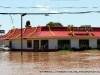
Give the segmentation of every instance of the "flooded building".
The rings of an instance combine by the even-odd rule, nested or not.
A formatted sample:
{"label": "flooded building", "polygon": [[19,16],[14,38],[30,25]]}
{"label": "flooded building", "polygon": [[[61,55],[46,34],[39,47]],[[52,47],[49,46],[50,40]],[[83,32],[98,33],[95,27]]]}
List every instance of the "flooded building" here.
{"label": "flooded building", "polygon": [[[84,25],[86,26],[75,27],[71,25],[71,26],[69,25],[65,27],[61,26],[63,27],[58,27],[42,26],[32,27],[28,25],[31,23],[26,23],[26,27],[22,29],[23,47],[23,49],[26,50],[34,50],[32,51],[44,50],[45,47],[45,50],[51,50],[60,49],[77,48],[83,47],[88,48],[88,47],[95,48],[100,48],[100,27],[94,27],[88,26]],[[21,29],[16,28],[14,29],[9,30],[9,32],[4,36],[3,37],[4,41],[5,40],[4,44],[8,45],[14,49],[20,50],[21,48]]]}

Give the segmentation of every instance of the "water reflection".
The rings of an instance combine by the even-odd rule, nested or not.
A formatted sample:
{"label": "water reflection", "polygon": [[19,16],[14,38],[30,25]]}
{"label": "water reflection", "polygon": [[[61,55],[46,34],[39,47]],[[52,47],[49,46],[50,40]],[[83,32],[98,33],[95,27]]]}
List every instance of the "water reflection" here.
{"label": "water reflection", "polygon": [[2,73],[2,75],[18,75],[17,73],[25,75],[29,74],[30,75],[34,75],[31,73],[38,73],[40,75],[39,72],[41,70],[54,70],[63,69],[67,69],[78,68],[76,69],[89,68],[93,69],[95,68],[99,69],[100,68],[99,63],[100,65],[100,53],[92,53],[76,52],[77,53],[72,52],[68,53],[52,52],[23,52],[23,53],[22,57],[20,52],[8,52],[0,51],[0,73]]}

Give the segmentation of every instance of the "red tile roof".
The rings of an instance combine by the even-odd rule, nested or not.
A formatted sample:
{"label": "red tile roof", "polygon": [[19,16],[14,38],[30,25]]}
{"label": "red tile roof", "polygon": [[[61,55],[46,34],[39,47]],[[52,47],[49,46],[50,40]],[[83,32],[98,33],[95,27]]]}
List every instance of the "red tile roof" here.
{"label": "red tile roof", "polygon": [[[90,34],[93,36],[99,37],[98,36],[100,37],[100,28],[98,28],[94,27],[93,30],[94,31],[90,31],[86,32],[84,29],[84,31],[80,31],[78,30],[70,32],[67,28],[68,27],[50,27],[50,30],[49,27],[44,27],[46,26],[42,27],[32,27],[24,28],[22,29],[23,31],[23,38],[30,38],[41,37],[45,37],[43,38],[48,37],[69,37],[73,36],[73,33],[76,37],[81,36],[86,36],[86,37],[90,36]],[[12,38],[16,39],[22,37],[20,36],[21,32],[21,29],[16,29],[12,29],[14,30],[9,30],[9,32],[5,35],[2,37],[5,39],[14,39]]]}

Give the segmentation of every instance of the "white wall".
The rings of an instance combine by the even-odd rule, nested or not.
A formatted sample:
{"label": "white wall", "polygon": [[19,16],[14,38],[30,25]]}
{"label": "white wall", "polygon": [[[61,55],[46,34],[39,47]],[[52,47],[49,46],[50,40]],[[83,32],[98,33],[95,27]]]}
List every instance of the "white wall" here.
{"label": "white wall", "polygon": [[[15,49],[21,49],[21,41],[19,40],[12,40],[12,47]],[[23,49],[33,49],[33,39],[32,42],[32,48],[27,48],[27,40],[23,40]],[[7,45],[9,45],[9,41],[11,40],[5,40],[4,44]]]}
{"label": "white wall", "polygon": [[17,49],[21,49],[21,41],[19,40],[12,40],[12,48]]}
{"label": "white wall", "polygon": [[79,48],[79,39],[71,39],[71,49],[72,47]]}
{"label": "white wall", "polygon": [[0,39],[0,45],[3,45],[4,44],[4,40],[2,39]]}
{"label": "white wall", "polygon": [[[11,39],[12,43],[12,48],[16,49],[20,49],[21,47],[21,45],[20,40],[12,40]],[[5,40],[4,43],[4,44],[9,46],[9,42],[10,40]]]}
{"label": "white wall", "polygon": [[49,39],[48,41],[49,45],[49,49],[55,49],[55,47],[58,47],[58,42],[57,41],[59,40],[55,39]]}
{"label": "white wall", "polygon": [[9,40],[5,40],[4,43],[4,45],[8,45],[9,47]]}
{"label": "white wall", "polygon": [[[19,40],[12,40],[12,47],[15,49],[21,49],[21,41]],[[23,49],[33,49],[33,39],[32,42],[32,48],[27,48],[27,40],[23,40]]]}
{"label": "white wall", "polygon": [[[49,39],[48,41],[48,45],[49,49],[55,49],[55,47],[58,47],[58,39]],[[19,40],[12,40],[12,47],[16,49],[20,49],[21,47],[21,41]],[[79,39],[71,39],[71,47],[79,48]],[[89,39],[89,46],[93,48],[97,48],[97,39]],[[32,48],[27,48],[27,40],[23,40],[23,49],[33,49],[34,47],[34,43],[33,45],[34,41],[32,39]],[[9,41],[11,40],[5,40],[4,43],[5,45],[9,45]],[[39,40],[39,49],[41,46],[41,40]]]}
{"label": "white wall", "polygon": [[97,39],[89,39],[89,46],[92,48],[97,48]]}

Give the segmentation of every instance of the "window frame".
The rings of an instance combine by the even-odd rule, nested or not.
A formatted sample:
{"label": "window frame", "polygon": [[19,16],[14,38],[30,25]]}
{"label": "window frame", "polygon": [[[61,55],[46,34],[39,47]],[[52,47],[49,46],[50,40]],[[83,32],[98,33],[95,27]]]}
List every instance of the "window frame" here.
{"label": "window frame", "polygon": [[27,40],[27,48],[32,48],[32,40]]}

